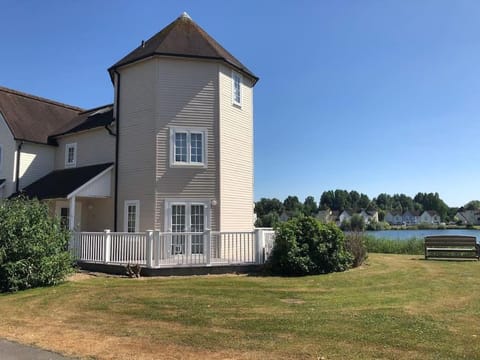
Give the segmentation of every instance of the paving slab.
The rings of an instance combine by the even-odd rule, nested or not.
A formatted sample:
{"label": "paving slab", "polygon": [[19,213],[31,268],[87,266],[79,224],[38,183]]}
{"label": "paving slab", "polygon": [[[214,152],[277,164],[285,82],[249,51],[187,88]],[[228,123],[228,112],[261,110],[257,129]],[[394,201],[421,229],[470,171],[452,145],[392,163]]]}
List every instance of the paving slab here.
{"label": "paving slab", "polygon": [[72,360],[72,358],[68,358],[61,355],[32,346],[23,345],[18,343],[6,340],[0,339],[0,359],[3,360],[68,360]]}

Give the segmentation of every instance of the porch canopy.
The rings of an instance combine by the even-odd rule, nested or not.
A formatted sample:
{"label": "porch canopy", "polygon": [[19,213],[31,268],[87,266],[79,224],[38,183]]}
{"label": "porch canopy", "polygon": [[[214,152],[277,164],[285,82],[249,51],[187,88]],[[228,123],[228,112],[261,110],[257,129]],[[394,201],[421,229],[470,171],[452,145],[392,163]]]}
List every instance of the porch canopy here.
{"label": "porch canopy", "polygon": [[[57,170],[50,173],[24,188],[19,195],[22,194],[30,198],[38,198],[39,200],[54,199],[65,199],[69,200],[69,218],[75,219],[75,207],[76,197],[82,197],[103,198],[111,196],[111,184],[113,163],[102,164]],[[69,221],[70,230],[73,230],[74,225],[74,221]]]}

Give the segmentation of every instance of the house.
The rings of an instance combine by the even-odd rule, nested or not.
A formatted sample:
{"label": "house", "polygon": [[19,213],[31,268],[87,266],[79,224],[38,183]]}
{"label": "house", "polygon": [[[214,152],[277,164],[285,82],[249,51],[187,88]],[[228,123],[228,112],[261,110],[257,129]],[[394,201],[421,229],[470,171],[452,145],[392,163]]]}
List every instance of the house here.
{"label": "house", "polygon": [[463,224],[467,225],[479,225],[480,223],[480,211],[478,210],[465,210],[461,211],[457,211],[456,216]]}
{"label": "house", "polygon": [[384,219],[387,222],[391,225],[402,225],[403,223],[403,217],[402,213],[394,211],[392,212],[387,212]]}
{"label": "house", "polygon": [[366,225],[372,222],[378,222],[378,212],[376,211],[365,211],[363,208],[358,214],[362,217]]}
{"label": "house", "polygon": [[420,223],[431,224],[440,224],[441,220],[439,214],[435,211],[425,211],[421,214],[420,219]]}
{"label": "house", "polygon": [[329,209],[325,210],[320,210],[315,217],[323,223],[325,223],[336,222],[339,216],[339,212],[337,211],[333,211]]}
{"label": "house", "polygon": [[389,224],[393,225],[394,221],[394,213],[389,211],[385,214],[384,219],[384,221],[388,222]]}
{"label": "house", "polygon": [[342,224],[345,221],[349,221],[351,218],[351,216],[347,210],[343,210],[338,217],[338,221],[337,222],[338,224]]}
{"label": "house", "polygon": [[19,193],[47,201],[52,212],[59,216],[70,229],[80,231],[101,231],[105,229],[138,233],[149,229],[170,232],[237,231],[252,231],[254,222],[253,204],[253,89],[258,79],[249,69],[225,49],[184,13],[165,28],[125,56],[108,69],[113,86],[114,102],[94,109],[84,109],[0,87],[0,195],[3,199]]}
{"label": "house", "polygon": [[402,216],[403,220],[403,224],[404,223],[408,226],[415,225],[419,223],[420,221],[420,215],[418,212],[407,210]]}

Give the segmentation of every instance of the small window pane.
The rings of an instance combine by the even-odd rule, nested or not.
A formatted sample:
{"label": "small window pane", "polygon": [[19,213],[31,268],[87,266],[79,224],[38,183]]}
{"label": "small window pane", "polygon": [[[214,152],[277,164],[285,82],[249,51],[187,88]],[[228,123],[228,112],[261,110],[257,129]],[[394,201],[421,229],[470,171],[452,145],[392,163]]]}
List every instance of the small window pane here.
{"label": "small window pane", "polygon": [[127,232],[136,232],[136,228],[137,210],[137,206],[133,204],[127,206]]}
{"label": "small window pane", "polygon": [[240,104],[241,102],[241,78],[238,74],[234,74],[233,77],[234,84],[233,89],[234,95],[233,93],[233,98],[235,103]]}
{"label": "small window pane", "polygon": [[69,208],[61,208],[60,211],[60,216],[61,226],[66,229],[69,229]]}
{"label": "small window pane", "polygon": [[187,133],[175,133],[175,161],[178,162],[187,162]]}
{"label": "small window pane", "polygon": [[203,161],[203,147],[202,134],[200,133],[192,133],[191,136],[191,162],[198,163],[202,163]]}

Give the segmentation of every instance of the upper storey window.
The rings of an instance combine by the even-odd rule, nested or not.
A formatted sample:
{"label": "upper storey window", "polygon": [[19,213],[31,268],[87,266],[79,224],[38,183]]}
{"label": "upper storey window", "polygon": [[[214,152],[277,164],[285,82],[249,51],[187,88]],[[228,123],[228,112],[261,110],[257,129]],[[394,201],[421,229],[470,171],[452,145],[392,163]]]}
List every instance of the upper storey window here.
{"label": "upper storey window", "polygon": [[242,77],[238,72],[232,71],[232,102],[234,105],[241,106],[242,104],[242,93],[241,89]]}
{"label": "upper storey window", "polygon": [[180,165],[206,166],[206,144],[207,134],[206,129],[195,129],[175,128],[171,128],[171,165],[177,166]]}
{"label": "upper storey window", "polygon": [[76,165],[76,155],[77,157],[76,150],[76,143],[65,144],[65,166],[68,167],[75,167]]}

